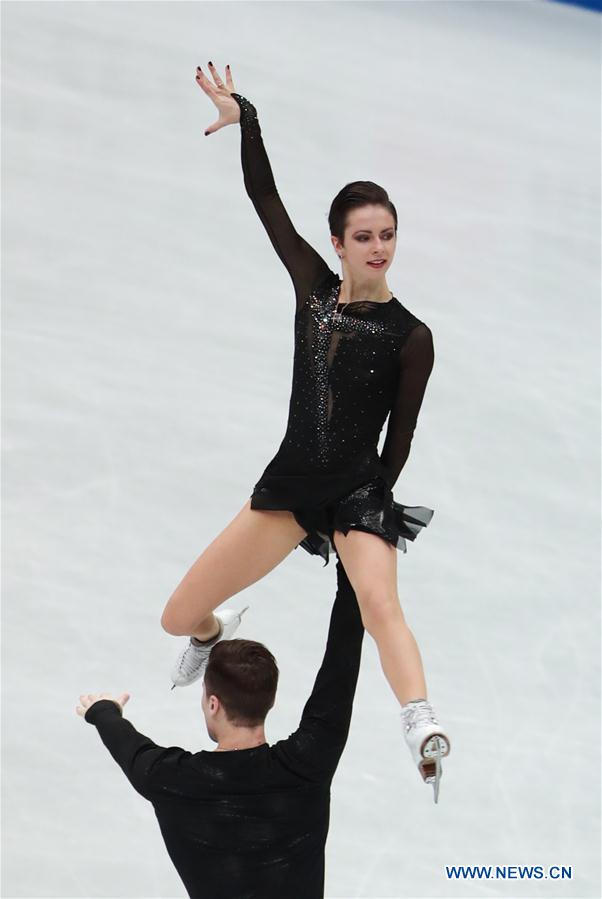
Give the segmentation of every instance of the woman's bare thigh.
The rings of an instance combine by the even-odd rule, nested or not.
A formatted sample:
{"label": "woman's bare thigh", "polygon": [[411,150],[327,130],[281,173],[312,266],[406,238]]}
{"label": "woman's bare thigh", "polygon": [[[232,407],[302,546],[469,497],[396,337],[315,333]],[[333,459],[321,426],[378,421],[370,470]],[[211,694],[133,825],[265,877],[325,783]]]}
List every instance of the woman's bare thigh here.
{"label": "woman's bare thigh", "polygon": [[350,529],[347,535],[335,529],[334,536],[335,547],[355,593],[361,610],[369,598],[377,594],[397,597],[397,548],[378,535],[361,531],[356,529]]}
{"label": "woman's bare thigh", "polygon": [[308,533],[297,522],[292,512],[283,510],[252,510],[249,499],[237,515],[207,547],[194,563],[176,588],[166,605],[161,620],[163,626],[169,633],[186,635],[194,632],[200,622],[224,601],[262,578],[281,562]]}

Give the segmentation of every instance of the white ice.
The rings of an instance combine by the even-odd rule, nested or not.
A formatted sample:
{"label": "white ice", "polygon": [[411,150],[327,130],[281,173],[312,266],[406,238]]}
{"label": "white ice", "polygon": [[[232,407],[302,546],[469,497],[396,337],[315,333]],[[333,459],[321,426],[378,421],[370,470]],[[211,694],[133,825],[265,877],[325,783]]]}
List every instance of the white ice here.
{"label": "white ice", "polygon": [[[165,852],[152,807],[134,792],[90,726],[74,713],[80,692],[130,691],[126,717],[160,744],[209,749],[195,688],[170,692],[169,670],[181,643],[159,627],[163,604],[193,561],[242,506],[284,434],[292,364],[293,290],[241,184],[239,126],[203,136],[216,111],[193,79],[196,64],[232,65],[236,89],[256,104],[279,191],[299,231],[336,267],[325,218],[332,198],[351,179],[372,179],[386,186],[399,212],[398,253],[387,280],[399,299],[433,328],[437,357],[408,463],[394,490],[398,501],[435,508],[433,521],[398,559],[401,602],[422,649],[431,698],[453,738],[437,807],[412,766],[372,640],[367,637],[350,740],[334,782],[326,893],[327,897],[599,897],[599,392],[599,17],[591,11],[545,2],[255,3],[11,3],[3,3],[4,296],[3,894],[8,897],[184,897],[185,891]],[[270,741],[294,730],[322,655],[335,581],[334,567],[298,549],[275,571],[230,605],[252,604],[238,635],[264,640],[278,658],[282,673],[277,707],[267,720]],[[572,865],[572,881],[448,881],[445,864]]]}

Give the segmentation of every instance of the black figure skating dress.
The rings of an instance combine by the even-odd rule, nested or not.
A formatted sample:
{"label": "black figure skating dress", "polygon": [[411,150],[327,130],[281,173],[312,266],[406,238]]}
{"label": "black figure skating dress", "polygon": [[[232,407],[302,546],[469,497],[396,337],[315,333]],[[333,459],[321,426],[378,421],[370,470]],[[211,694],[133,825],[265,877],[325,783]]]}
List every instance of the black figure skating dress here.
{"label": "black figure skating dress", "polygon": [[[397,300],[338,303],[341,279],[295,229],[278,194],[254,106],[240,94],[232,93],[240,108],[241,153],[245,187],[279,257],[292,277],[296,298],[294,368],[287,429],[280,447],[256,484],[251,497],[252,509],[290,510],[308,533],[300,545],[311,554],[319,554],[328,562],[335,528],[346,534],[352,528],[374,533],[406,552],[405,538],[412,540],[430,520],[434,510],[421,506],[406,506],[393,500],[392,489],[407,459],[426,385],[434,362],[432,331]],[[378,455],[378,441],[388,414],[389,420],[382,455]]]}

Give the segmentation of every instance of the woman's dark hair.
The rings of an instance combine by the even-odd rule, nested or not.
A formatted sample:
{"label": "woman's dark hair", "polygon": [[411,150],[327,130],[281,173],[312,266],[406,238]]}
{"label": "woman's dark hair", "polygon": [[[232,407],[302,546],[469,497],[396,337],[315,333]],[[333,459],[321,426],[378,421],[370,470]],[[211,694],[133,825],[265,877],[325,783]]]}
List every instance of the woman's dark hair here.
{"label": "woman's dark hair", "polygon": [[204,677],[206,696],[214,695],[219,699],[230,722],[235,725],[248,727],[262,725],[267,714],[274,704],[279,672],[274,657],[264,645],[255,641],[240,639],[218,641],[211,651]]}
{"label": "woman's dark hair", "polygon": [[342,243],[347,219],[347,215],[350,210],[371,204],[384,206],[394,217],[396,231],[398,220],[396,210],[385,189],[371,181],[355,181],[345,185],[333,200],[330,209],[328,218],[331,235],[336,236]]}

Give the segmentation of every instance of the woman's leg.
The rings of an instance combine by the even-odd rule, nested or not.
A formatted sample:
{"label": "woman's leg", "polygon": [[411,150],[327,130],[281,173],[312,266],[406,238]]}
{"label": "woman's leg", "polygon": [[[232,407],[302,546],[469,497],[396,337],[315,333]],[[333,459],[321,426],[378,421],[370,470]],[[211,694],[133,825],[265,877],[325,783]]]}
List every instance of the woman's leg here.
{"label": "woman's leg", "polygon": [[169,634],[194,636],[201,640],[208,640],[218,632],[219,626],[212,611],[230,597],[259,580],[283,560],[307,534],[290,511],[252,510],[248,499],[240,512],[200,555],[179,584],[165,606],[161,620],[162,626]]}
{"label": "woman's leg", "polygon": [[334,535],[335,547],[355,592],[365,628],[376,641],[383,671],[401,705],[418,698],[427,698],[424,674],[420,653],[415,639],[406,622],[401,608],[397,590],[397,549],[384,539],[376,535],[357,530],[350,530],[347,535],[335,530]]}

